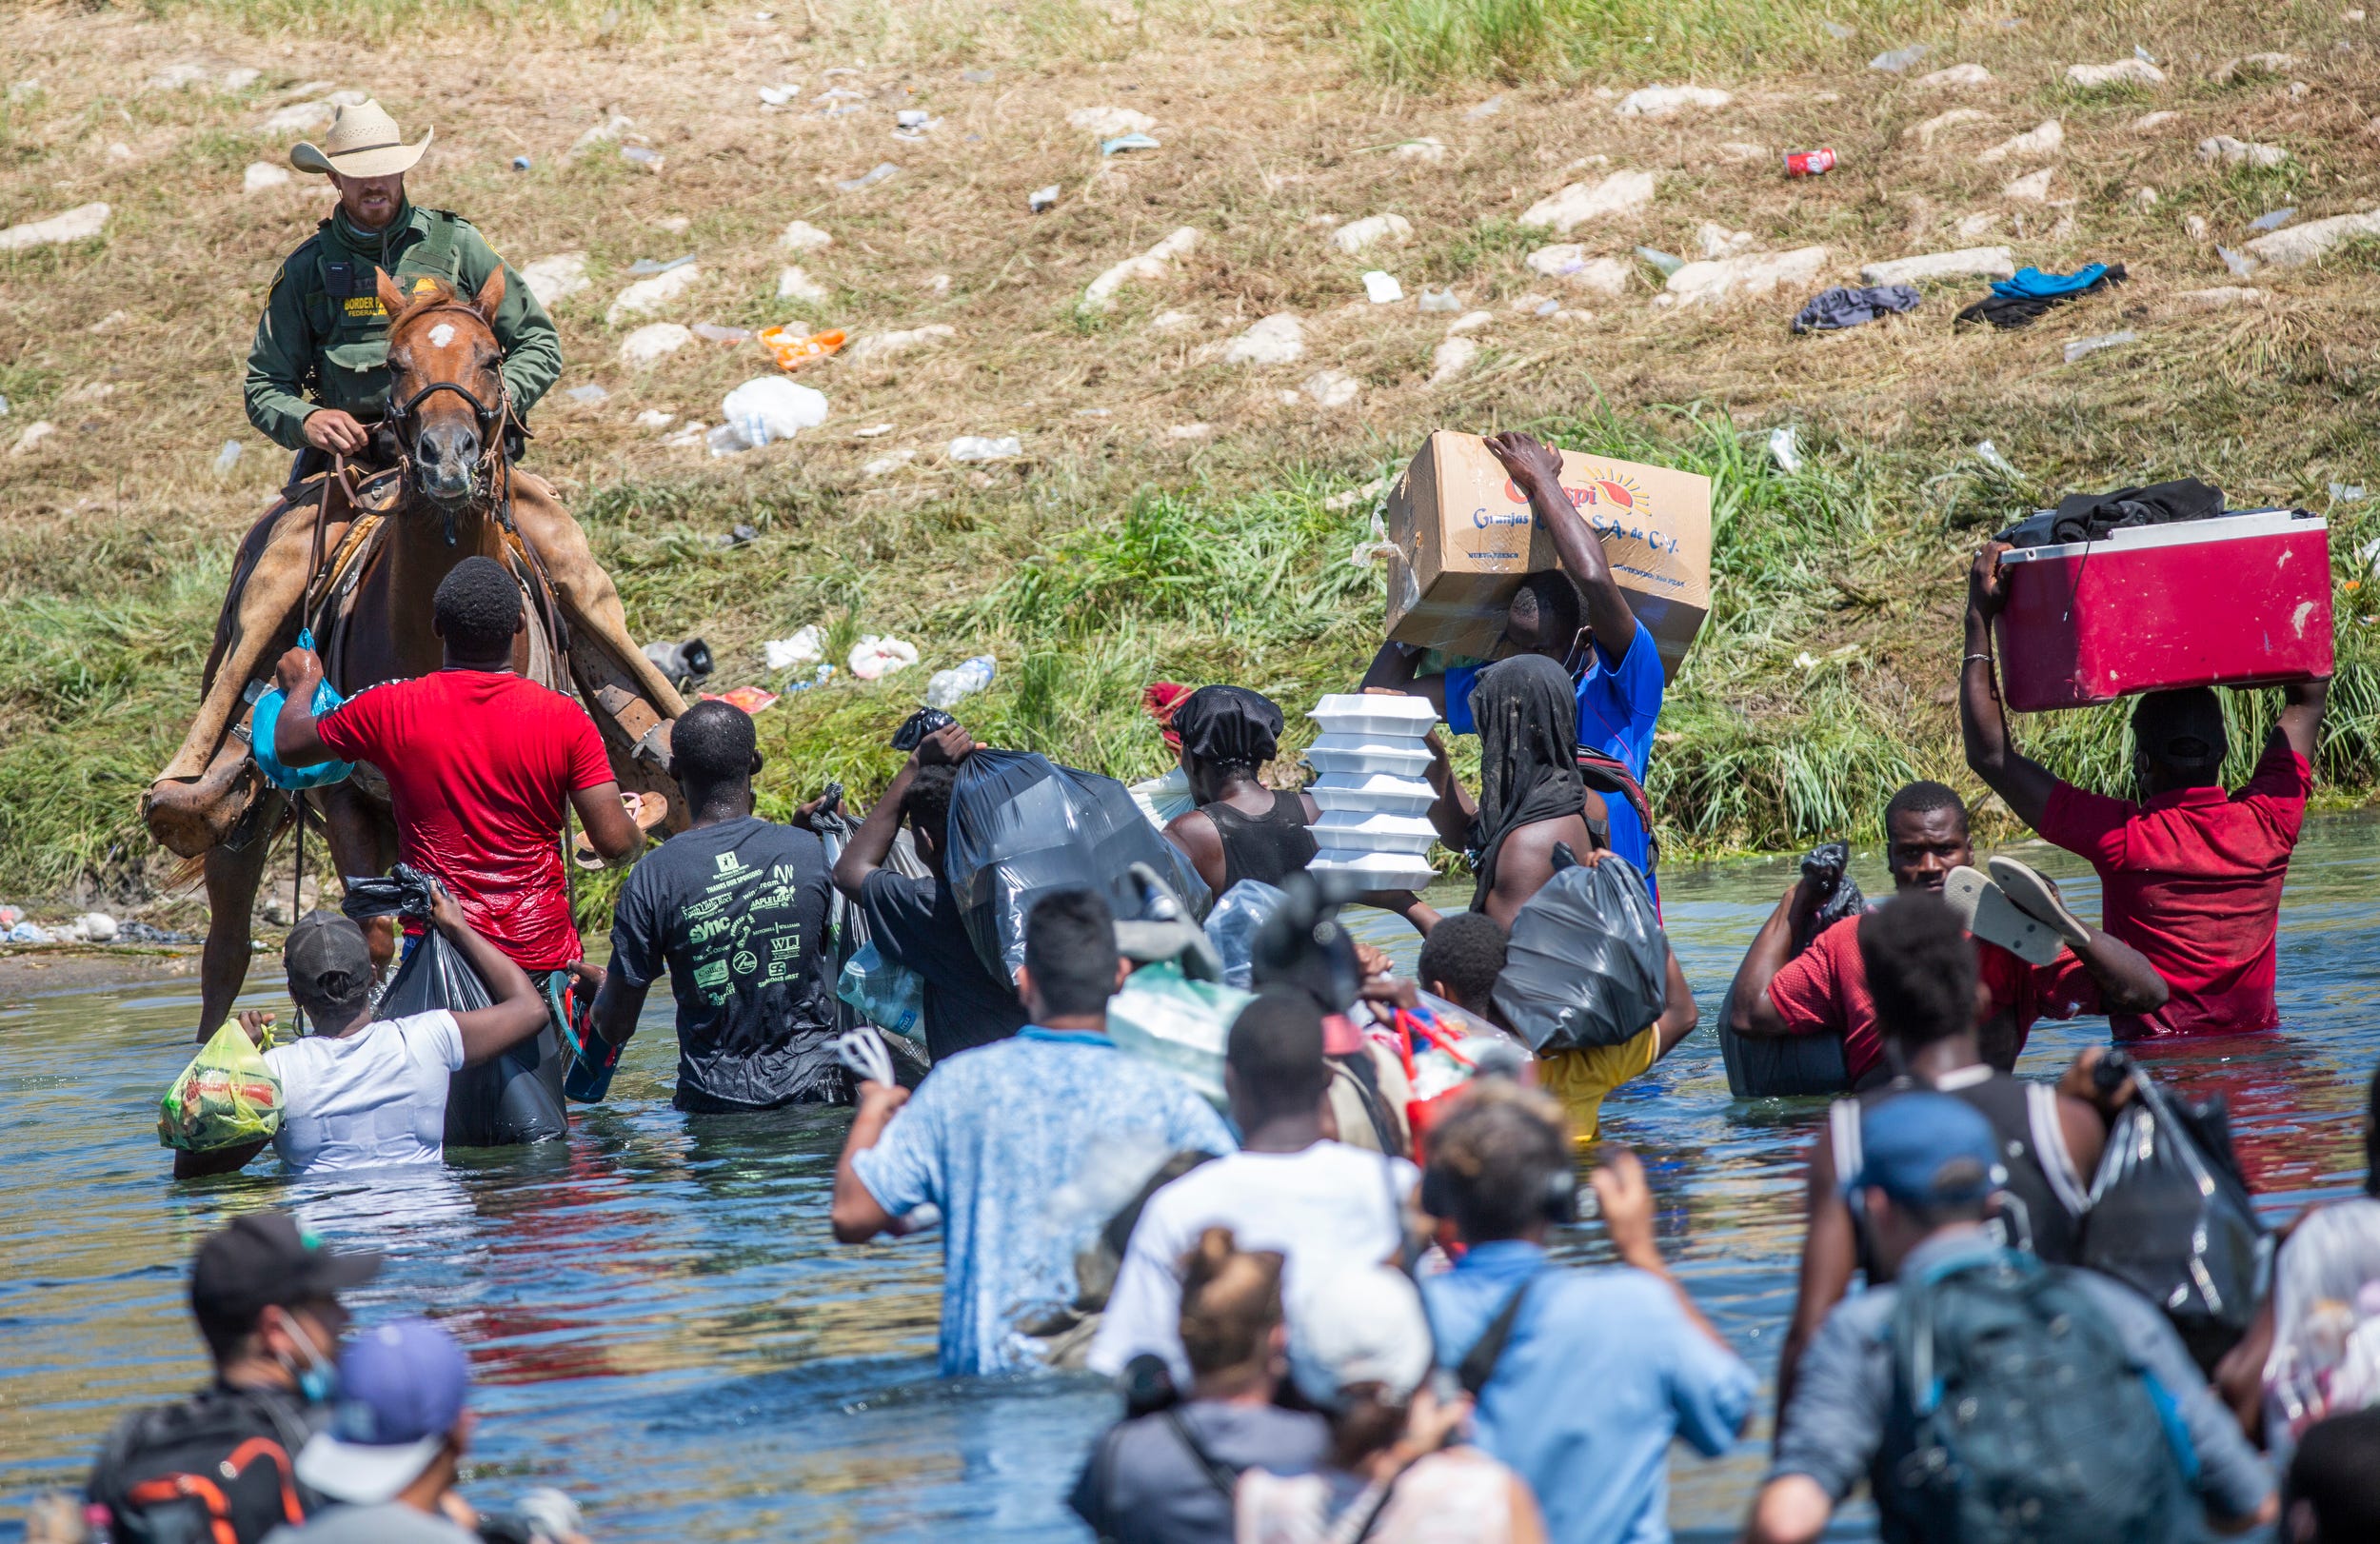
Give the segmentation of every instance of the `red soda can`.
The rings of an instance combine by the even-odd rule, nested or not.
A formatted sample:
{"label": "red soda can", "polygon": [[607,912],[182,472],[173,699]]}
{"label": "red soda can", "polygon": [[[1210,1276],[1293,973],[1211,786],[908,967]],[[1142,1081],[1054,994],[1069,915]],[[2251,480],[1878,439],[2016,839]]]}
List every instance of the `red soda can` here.
{"label": "red soda can", "polygon": [[1800,177],[1820,175],[1832,169],[1837,163],[1835,152],[1830,148],[1821,148],[1814,150],[1787,152],[1783,158],[1788,177]]}

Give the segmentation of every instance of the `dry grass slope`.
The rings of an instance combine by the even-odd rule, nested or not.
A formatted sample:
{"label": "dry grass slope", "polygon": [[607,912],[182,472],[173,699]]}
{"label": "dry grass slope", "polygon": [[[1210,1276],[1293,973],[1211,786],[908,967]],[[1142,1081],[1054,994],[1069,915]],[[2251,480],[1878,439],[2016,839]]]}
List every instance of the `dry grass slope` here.
{"label": "dry grass slope", "polygon": [[[0,227],[103,200],[113,210],[99,239],[0,254],[0,892],[142,891],[159,879],[133,801],[183,729],[233,544],[286,465],[240,416],[239,367],[268,280],[326,207],[313,182],[244,193],[243,168],[282,159],[295,134],[262,129],[276,109],[358,88],[440,135],[416,194],[470,215],[515,263],[581,251],[589,284],[556,306],[570,368],[538,417],[533,465],[564,485],[620,580],[640,637],[706,636],[728,682],[766,681],[758,644],[810,622],[916,639],[926,665],[878,686],[843,682],[787,699],[763,718],[778,808],[833,776],[868,790],[927,670],[992,651],[1002,679],[969,712],[985,735],[1136,776],[1162,759],[1134,703],[1148,678],[1248,680],[1298,707],[1353,676],[1377,638],[1378,572],[1352,564],[1369,504],[1334,499],[1401,462],[1430,426],[1537,425],[1577,443],[1706,470],[1719,483],[1717,611],[1674,690],[1654,774],[1674,851],[1781,846],[1872,826],[1883,791],[1911,773],[1958,774],[1949,695],[1963,562],[1981,533],[2060,491],[2187,475],[2332,517],[2344,671],[2323,769],[2344,798],[2380,775],[2380,697],[2359,547],[2380,523],[2329,485],[2375,484],[2368,444],[2380,296],[2370,243],[2235,281],[2215,250],[2281,204],[2307,220],[2380,206],[2380,34],[2327,7],[1782,7],[1760,0],[810,0],[779,13],[693,0],[154,0],[146,9],[20,8],[0,40]],[[1771,252],[1823,245],[1829,284],[1875,260],[1995,243],[2046,268],[2121,260],[2133,282],[2009,335],[1952,328],[1980,280],[1932,286],[1920,312],[1836,336],[1795,339],[1785,326],[1805,293],[1672,307],[1635,247],[1697,256],[1706,222]],[[834,416],[789,445],[717,461],[634,422],[645,411],[716,422],[722,394],[767,366],[756,348],[698,342],[633,369],[604,313],[636,260],[694,252],[702,277],[649,321],[955,329],[946,340],[807,371]],[[1364,303],[1359,272],[1375,266],[1489,314],[1468,367],[1429,385],[1449,315]],[[1518,223],[1548,193],[1625,169],[1656,174],[1652,202],[1560,234]],[[2093,713],[2026,726],[2033,740],[2111,785],[2123,763],[2120,725]],[[1078,305],[1090,278],[1185,226],[1201,237],[1167,278],[1125,284],[1107,311]],[[1634,264],[1623,293],[1589,293],[1525,266],[1554,241]],[[1214,346],[1283,310],[1303,321],[1304,356],[1275,366],[1226,364]],[[1099,106],[1146,113],[1161,149],[1106,157],[1067,114]],[[2161,60],[2166,85],[2082,92],[2065,67],[2128,57],[2139,42]],[[1684,82],[1733,93],[1725,107],[1623,117],[1625,92]],[[2289,151],[2276,168],[2209,167],[2192,148],[2218,132]],[[663,161],[653,172],[582,136],[617,113]],[[974,467],[944,448],[970,433],[1020,435],[1021,459]],[[1338,225],[1394,212],[1412,236],[1345,254]],[[2063,148],[1993,164],[1978,152],[2053,118]],[[1843,160],[1824,180],[1786,181],[1776,154],[1825,143]],[[1326,410],[1300,387],[1324,367],[1358,383],[1356,401]],[[1806,464],[1789,476],[1761,448],[1773,426],[1795,426]],[[2200,310],[2188,292],[2245,282],[2263,304]],[[2065,365],[2065,343],[2123,328],[2138,340]],[[795,218],[830,232],[831,247],[789,252],[778,235]],[[1955,63],[1987,68],[1984,84],[1929,87],[1918,75]],[[800,264],[826,298],[778,300],[784,265]],[[2221,78],[2229,59],[2289,52],[2278,73]],[[1910,43],[1933,51],[1899,75],[1866,61]],[[894,137],[897,109],[938,119],[921,138]],[[860,192],[836,186],[887,160],[900,171]],[[762,538],[731,551],[709,539],[741,522]],[[248,448],[228,476],[210,470],[227,438]],[[1027,192],[1055,182],[1058,207],[1032,216]],[[2050,168],[2046,201],[2007,185]],[[1973,453],[1989,438],[2017,476]]]}

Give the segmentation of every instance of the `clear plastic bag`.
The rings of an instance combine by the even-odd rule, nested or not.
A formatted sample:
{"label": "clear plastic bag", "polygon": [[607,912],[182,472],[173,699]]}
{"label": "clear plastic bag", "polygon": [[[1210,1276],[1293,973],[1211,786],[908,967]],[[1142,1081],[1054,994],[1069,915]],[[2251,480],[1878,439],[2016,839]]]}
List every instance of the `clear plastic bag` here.
{"label": "clear plastic bag", "polygon": [[885,960],[872,940],[862,944],[844,964],[837,980],[837,998],[856,1009],[866,1021],[888,1033],[922,1040],[922,980],[915,972]]}
{"label": "clear plastic bag", "polygon": [[1254,994],[1232,986],[1187,980],[1177,964],[1166,962],[1146,966],[1131,975],[1107,1005],[1107,1033],[1121,1050],[1156,1062],[1181,1076],[1220,1109],[1224,1103],[1223,1066],[1230,1026]]}
{"label": "clear plastic bag", "polygon": [[1495,988],[1494,1003],[1535,1052],[1623,1044],[1654,1022],[1666,1008],[1668,945],[1641,874],[1626,859],[1608,857],[1593,867],[1577,864],[1562,869],[1514,916],[1504,970]]}
{"label": "clear plastic bag", "polygon": [[193,1153],[210,1152],[271,1138],[279,1130],[285,1107],[283,1086],[257,1046],[236,1021],[228,1021],[207,1041],[161,1099],[158,1131],[161,1145]]}
{"label": "clear plastic bag", "polygon": [[1286,897],[1281,889],[1260,881],[1243,880],[1227,890],[1216,902],[1204,924],[1204,930],[1221,961],[1224,982],[1244,990],[1251,988],[1252,960],[1256,939]]}
{"label": "clear plastic bag", "polygon": [[1104,895],[1119,916],[1139,916],[1145,901],[1130,865],[1144,862],[1172,887],[1197,920],[1207,916],[1212,893],[1183,853],[1151,827],[1123,785],[1115,780],[1054,763],[1037,754],[978,748],[961,764],[953,793],[946,841],[945,875],[977,954],[997,980],[1009,980],[1023,961],[1024,919],[1042,895],[1059,890],[1088,887]]}

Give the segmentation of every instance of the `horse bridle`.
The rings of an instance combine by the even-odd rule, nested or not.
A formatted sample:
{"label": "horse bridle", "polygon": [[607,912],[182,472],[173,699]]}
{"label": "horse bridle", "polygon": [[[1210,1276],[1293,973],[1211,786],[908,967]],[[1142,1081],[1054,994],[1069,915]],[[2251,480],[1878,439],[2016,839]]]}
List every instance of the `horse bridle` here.
{"label": "horse bridle", "polygon": [[[498,513],[499,521],[507,531],[511,530],[509,462],[504,451],[504,427],[513,415],[509,388],[498,369],[499,394],[494,406],[487,405],[460,381],[441,380],[430,382],[386,413],[382,421],[398,439],[400,483],[410,482],[413,435],[410,426],[420,405],[440,392],[450,392],[462,398],[471,408],[480,433],[482,452],[473,468],[475,492],[484,493]],[[442,503],[445,541],[450,548],[458,543],[454,506]],[[448,309],[477,312],[466,307],[450,305],[431,307],[432,311]],[[504,486],[500,498],[496,478],[502,469]]]}

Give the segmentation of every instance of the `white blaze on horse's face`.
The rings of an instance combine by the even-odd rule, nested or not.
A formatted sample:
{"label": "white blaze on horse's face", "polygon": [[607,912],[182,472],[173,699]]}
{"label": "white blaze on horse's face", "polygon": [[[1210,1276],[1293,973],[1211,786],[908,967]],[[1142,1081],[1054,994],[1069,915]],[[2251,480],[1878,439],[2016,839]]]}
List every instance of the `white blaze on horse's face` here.
{"label": "white blaze on horse's face", "polygon": [[444,348],[450,344],[454,335],[454,328],[451,324],[443,322],[434,326],[427,335],[433,346]]}

